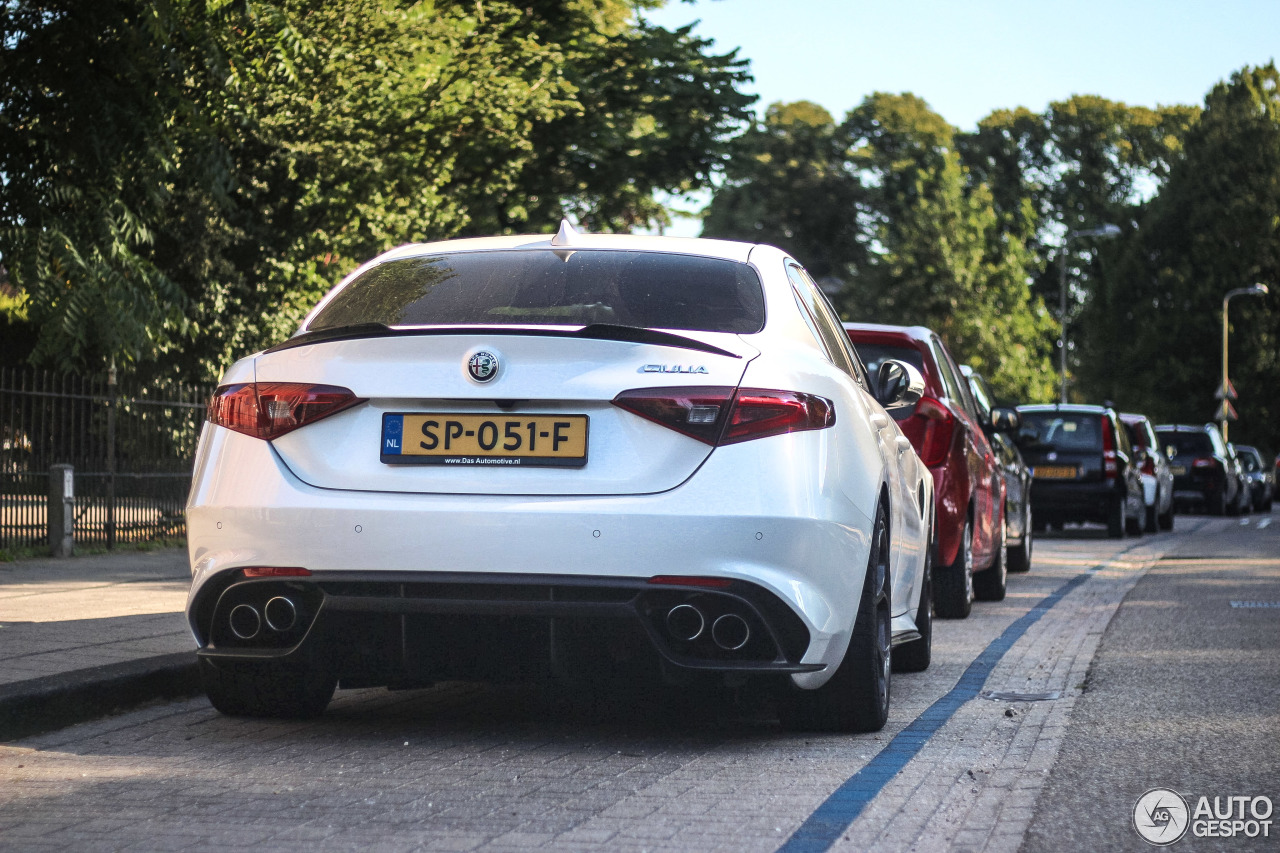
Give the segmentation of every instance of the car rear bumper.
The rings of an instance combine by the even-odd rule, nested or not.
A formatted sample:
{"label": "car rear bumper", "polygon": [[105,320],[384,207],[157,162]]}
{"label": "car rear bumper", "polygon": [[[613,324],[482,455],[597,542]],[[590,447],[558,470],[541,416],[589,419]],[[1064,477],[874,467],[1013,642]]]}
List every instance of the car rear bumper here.
{"label": "car rear bumper", "polygon": [[1069,483],[1034,481],[1031,490],[1031,501],[1034,514],[1038,522],[1076,522],[1085,521],[1106,522],[1115,500],[1121,495],[1113,484],[1103,482],[1087,483]]}
{"label": "car rear bumper", "polygon": [[[356,604],[364,611],[417,618],[431,596],[401,594],[394,585],[410,577],[427,584],[447,578],[469,578],[468,584],[499,588],[515,577],[544,588],[621,584],[630,591],[657,574],[722,578],[768,595],[795,616],[808,638],[803,649],[769,657],[767,670],[790,673],[799,687],[820,687],[843,657],[860,594],[868,553],[869,508],[841,493],[798,483],[796,492],[750,493],[741,489],[743,464],[762,465],[760,453],[747,458],[736,445],[717,450],[694,478],[672,491],[647,495],[567,497],[436,495],[326,490],[310,486],[295,478],[266,442],[213,427],[203,438],[187,514],[193,581],[187,609],[194,635],[208,656],[215,601],[246,566],[301,567],[313,574],[297,583],[319,584],[325,614],[349,613],[353,604],[323,584],[360,581],[391,585]],[[643,599],[613,604],[611,616],[644,626]],[[549,601],[515,606],[537,620],[558,617],[562,609]],[[474,617],[492,606],[483,595],[451,615]],[[694,659],[671,653],[665,658],[682,666]],[[784,437],[811,441],[815,433],[798,433]],[[786,482],[764,470],[762,482]],[[760,616],[761,631],[779,621]],[[218,456],[218,466],[205,465],[210,454]]]}

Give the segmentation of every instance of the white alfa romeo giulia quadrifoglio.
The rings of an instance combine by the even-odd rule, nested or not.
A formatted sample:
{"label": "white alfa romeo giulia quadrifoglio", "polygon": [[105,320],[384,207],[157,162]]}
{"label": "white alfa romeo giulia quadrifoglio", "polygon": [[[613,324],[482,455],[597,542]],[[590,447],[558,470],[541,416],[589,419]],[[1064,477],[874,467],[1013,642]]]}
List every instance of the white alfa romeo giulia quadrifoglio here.
{"label": "white alfa romeo giulia quadrifoglio", "polygon": [[868,377],[824,295],[796,262],[770,246],[694,239],[577,234],[566,224],[556,236],[486,238],[403,246],[368,262],[327,294],[292,339],[232,365],[210,403],[187,510],[193,584],[187,606],[205,688],[215,707],[228,714],[302,716],[323,711],[336,686],[415,686],[447,679],[587,678],[618,672],[677,680],[707,675],[778,690],[780,717],[790,726],[832,730],[875,730],[887,719],[890,669],[921,670],[929,663],[932,480],[891,416],[908,413],[924,386],[915,368],[893,361]]}

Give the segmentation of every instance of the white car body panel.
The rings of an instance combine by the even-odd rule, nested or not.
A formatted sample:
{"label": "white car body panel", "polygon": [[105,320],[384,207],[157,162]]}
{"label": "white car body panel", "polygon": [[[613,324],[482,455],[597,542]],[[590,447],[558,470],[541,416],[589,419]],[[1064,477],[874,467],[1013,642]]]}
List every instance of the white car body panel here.
{"label": "white car body panel", "polygon": [[[758,335],[673,332],[736,353],[740,358],[653,344],[487,333],[345,340],[256,354],[231,366],[222,383],[301,382],[343,386],[369,401],[268,442],[207,423],[200,440],[186,516],[193,578],[189,613],[206,585],[230,569],[260,566],[303,566],[318,577],[327,572],[452,572],[636,578],[674,574],[750,581],[786,602],[811,633],[801,662],[825,668],[789,676],[802,689],[823,685],[844,656],[858,607],[877,502],[887,494],[890,520],[893,633],[903,638],[913,632],[931,534],[932,478],[891,418],[864,388],[832,363],[799,314],[784,268],[787,256],[770,246],[675,238],[580,235],[582,247],[693,254],[751,263],[763,281],[767,323]],[[377,460],[381,413],[400,411],[494,412],[495,399],[527,400],[527,411],[587,412],[593,420],[586,467],[508,469],[386,465]],[[837,421],[829,428],[788,433],[714,448],[613,406],[609,401],[624,389],[691,385],[739,386],[816,394],[833,402]],[[399,247],[363,267],[422,254],[507,248],[546,252],[546,237],[510,237]],[[479,386],[465,375],[466,355],[479,347],[500,353],[506,372],[491,386]],[[697,364],[707,372],[695,374],[645,372],[645,364]],[[323,299],[309,320],[357,275],[359,269]],[[192,631],[202,646],[209,640],[192,614]]]}

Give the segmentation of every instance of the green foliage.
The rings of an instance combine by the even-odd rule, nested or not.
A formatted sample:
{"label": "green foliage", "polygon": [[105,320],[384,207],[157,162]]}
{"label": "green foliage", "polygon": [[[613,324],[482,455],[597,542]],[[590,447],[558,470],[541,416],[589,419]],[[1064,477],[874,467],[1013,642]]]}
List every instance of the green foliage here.
{"label": "green foliage", "polygon": [[112,359],[200,382],[215,378],[230,360],[289,333],[319,296],[360,261],[400,243],[516,229],[548,229],[567,211],[594,227],[623,228],[661,220],[653,191],[681,192],[702,185],[723,160],[723,137],[747,116],[745,62],[708,53],[708,41],[642,24],[633,15],[654,0],[220,0],[0,0],[0,254],[40,336],[31,360],[66,368],[99,367]]}
{"label": "green foliage", "polygon": [[1138,231],[1129,241],[1085,318],[1106,344],[1081,367],[1089,388],[1164,421],[1203,422],[1213,417],[1221,367],[1221,302],[1227,291],[1261,282],[1271,286],[1271,296],[1235,298],[1231,304],[1230,366],[1239,399],[1240,423],[1231,427],[1231,440],[1280,449],[1280,407],[1275,394],[1280,367],[1280,312],[1276,302],[1280,281],[1280,73],[1271,65],[1241,70],[1209,92],[1200,119],[1186,132],[1183,157],[1172,164],[1164,188],[1143,213]]}
{"label": "green foliage", "polygon": [[726,182],[716,193],[705,220],[704,235],[775,243],[804,262],[815,276],[843,283],[836,301],[847,320],[930,326],[941,334],[959,357],[984,373],[1001,396],[1024,401],[1046,399],[1053,389],[1047,349],[1055,326],[1028,288],[1030,257],[1020,239],[1002,231],[990,189],[973,182],[954,147],[955,130],[916,96],[877,93],[867,98],[839,127],[823,109],[807,102],[773,105],[762,122],[739,139],[739,154],[726,171]]}

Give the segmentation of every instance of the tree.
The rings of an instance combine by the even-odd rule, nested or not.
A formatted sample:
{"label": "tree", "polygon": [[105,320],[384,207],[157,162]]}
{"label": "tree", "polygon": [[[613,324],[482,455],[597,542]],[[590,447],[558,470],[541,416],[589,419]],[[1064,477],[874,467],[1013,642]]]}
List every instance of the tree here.
{"label": "tree", "polygon": [[801,259],[816,278],[845,277],[850,264],[860,264],[865,258],[858,219],[864,194],[857,177],[845,167],[843,142],[829,113],[815,103],[803,101],[769,106],[763,120],[756,123],[734,142],[733,155],[726,166],[724,182],[715,192],[704,218],[703,236],[773,244]]}
{"label": "tree", "polygon": [[876,93],[850,112],[842,128],[849,145],[849,159],[870,189],[869,245],[874,247],[864,267],[857,270],[841,301],[849,315],[878,322],[927,325],[942,335],[958,358],[984,373],[1000,396],[1023,401],[1045,400],[1052,392],[1048,345],[1054,325],[1040,302],[1028,289],[1031,257],[1018,237],[1003,230],[988,186],[973,182],[954,147],[955,130],[916,96]]}
{"label": "tree", "polygon": [[1082,380],[1094,394],[1106,394],[1123,406],[1149,413],[1160,421],[1204,422],[1213,416],[1220,373],[1220,303],[1226,291],[1260,282],[1272,285],[1272,297],[1233,300],[1230,364],[1239,399],[1240,423],[1231,429],[1232,440],[1280,448],[1280,405],[1274,393],[1280,369],[1280,314],[1273,295],[1280,282],[1280,75],[1273,64],[1244,68],[1210,90],[1199,119],[1186,133],[1183,156],[1172,164],[1168,179],[1141,219],[1140,228],[1106,278],[1105,295],[1090,306],[1088,319],[1108,331],[1107,361],[1094,358],[1082,365]]}
{"label": "tree", "polygon": [[567,210],[603,227],[625,227],[661,215],[649,200],[653,189],[682,190],[704,181],[723,159],[722,138],[745,114],[745,62],[713,54],[686,29],[671,33],[636,22],[633,13],[653,0],[352,0],[339,4],[308,0],[0,0],[0,256],[39,336],[32,360],[63,367],[100,367],[110,359],[196,379],[213,379],[230,359],[286,335],[319,296],[357,263],[396,244],[485,231],[550,227]]}

